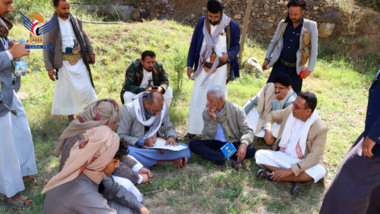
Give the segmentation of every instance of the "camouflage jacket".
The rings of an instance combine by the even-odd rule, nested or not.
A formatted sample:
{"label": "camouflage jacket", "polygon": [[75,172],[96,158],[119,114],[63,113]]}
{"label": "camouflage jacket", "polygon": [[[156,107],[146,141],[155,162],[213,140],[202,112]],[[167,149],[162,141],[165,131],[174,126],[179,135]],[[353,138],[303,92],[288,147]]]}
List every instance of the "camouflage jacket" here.
{"label": "camouflage jacket", "polygon": [[[127,91],[137,94],[146,90],[146,88],[138,87],[141,85],[143,78],[143,67],[141,63],[140,59],[138,59],[130,65],[126,71],[124,84],[120,94],[122,103],[124,104],[123,94]],[[152,75],[153,81],[153,85],[162,87],[164,90],[164,94],[167,89],[169,84],[169,82],[168,77],[162,65],[156,62],[155,63]]]}

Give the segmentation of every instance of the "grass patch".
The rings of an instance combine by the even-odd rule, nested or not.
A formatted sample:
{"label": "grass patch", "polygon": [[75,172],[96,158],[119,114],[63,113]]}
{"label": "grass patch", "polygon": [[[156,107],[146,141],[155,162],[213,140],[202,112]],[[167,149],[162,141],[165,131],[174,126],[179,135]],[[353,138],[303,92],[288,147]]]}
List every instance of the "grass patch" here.
{"label": "grass patch", "polygon": [[[259,168],[253,160],[244,161],[243,171],[237,172],[229,168],[221,170],[208,161],[194,155],[185,169],[178,170],[173,166],[158,166],[151,169],[155,176],[151,185],[138,187],[144,195],[144,204],[154,213],[310,213],[317,213],[324,195],[344,156],[355,139],[363,131],[367,101],[368,89],[375,74],[380,66],[377,60],[378,54],[373,54],[357,59],[351,59],[343,54],[338,54],[341,50],[333,50],[335,54],[330,54],[328,48],[322,45],[313,77],[304,80],[304,89],[316,92],[319,101],[318,106],[320,116],[327,124],[329,128],[325,157],[329,164],[329,172],[325,187],[319,184],[306,187],[300,193],[300,197],[291,197],[288,193],[292,185],[286,183],[280,184],[255,179],[255,173]],[[148,49],[156,52],[158,61],[162,63],[170,78],[170,85],[174,90],[174,99],[169,113],[179,135],[186,134],[189,106],[194,81],[187,81],[186,75],[183,75],[187,53],[193,29],[179,24],[173,21],[155,21],[112,25],[96,25],[84,23],[84,27],[95,48],[97,62],[92,68],[98,98],[110,97],[120,102],[119,94],[124,80],[125,71],[131,62],[140,57],[141,52]],[[58,171],[59,158],[54,156],[52,152],[59,136],[68,124],[65,117],[50,116],[54,84],[49,79],[44,67],[41,50],[33,50],[28,59],[28,73],[22,80],[22,85],[19,94],[26,110],[33,136],[39,173],[38,177],[49,179]],[[270,71],[266,71],[263,77],[258,78],[242,71],[240,78],[228,84],[228,94],[227,99],[242,106],[247,100],[255,95],[266,82]],[[40,193],[44,185],[29,185],[24,193],[35,201],[28,209],[18,209],[0,206],[0,213],[42,213],[44,197]],[[262,64],[268,43],[260,43],[249,37],[246,44],[244,60],[254,56]],[[19,39],[28,37],[28,32],[20,23],[11,32],[11,37]],[[260,140],[254,144],[259,148],[266,148]]]}

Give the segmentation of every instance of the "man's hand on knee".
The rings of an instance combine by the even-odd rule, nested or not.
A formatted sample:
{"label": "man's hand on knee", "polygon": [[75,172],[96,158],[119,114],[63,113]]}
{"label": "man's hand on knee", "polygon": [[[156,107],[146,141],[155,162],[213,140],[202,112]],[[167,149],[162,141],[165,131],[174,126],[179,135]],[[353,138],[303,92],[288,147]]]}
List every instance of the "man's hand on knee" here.
{"label": "man's hand on knee", "polygon": [[277,182],[280,182],[284,180],[284,178],[288,177],[294,174],[292,170],[293,169],[279,169],[281,170],[277,170],[273,171],[272,175],[272,179]]}
{"label": "man's hand on knee", "polygon": [[248,145],[244,143],[243,143],[239,146],[237,155],[238,159],[237,157],[237,162],[241,162],[245,159]]}

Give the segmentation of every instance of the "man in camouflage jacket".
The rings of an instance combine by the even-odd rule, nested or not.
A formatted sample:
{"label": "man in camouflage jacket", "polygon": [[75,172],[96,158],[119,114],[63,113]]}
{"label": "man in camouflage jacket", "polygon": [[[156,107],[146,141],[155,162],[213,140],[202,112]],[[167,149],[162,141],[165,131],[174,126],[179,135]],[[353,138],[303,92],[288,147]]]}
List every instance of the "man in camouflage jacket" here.
{"label": "man in camouflage jacket", "polygon": [[120,94],[122,103],[126,103],[130,102],[135,95],[139,93],[144,91],[153,92],[157,91],[163,94],[165,101],[169,108],[173,95],[172,88],[168,87],[169,83],[168,77],[162,65],[155,61],[156,56],[154,52],[150,51],[144,51],[141,56],[141,59],[138,59],[131,64],[128,68],[125,75],[125,80]]}

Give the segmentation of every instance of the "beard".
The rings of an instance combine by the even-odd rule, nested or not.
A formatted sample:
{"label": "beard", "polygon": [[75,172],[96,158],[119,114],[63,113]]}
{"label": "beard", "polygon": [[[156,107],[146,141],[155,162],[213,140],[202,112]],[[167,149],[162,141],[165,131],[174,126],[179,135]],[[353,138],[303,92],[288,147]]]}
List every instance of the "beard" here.
{"label": "beard", "polygon": [[209,24],[214,25],[214,26],[218,24],[220,22],[221,18],[219,20],[212,22],[214,21],[209,20]]}

